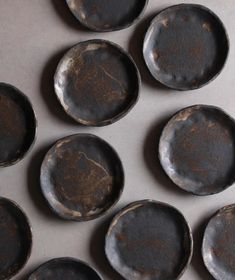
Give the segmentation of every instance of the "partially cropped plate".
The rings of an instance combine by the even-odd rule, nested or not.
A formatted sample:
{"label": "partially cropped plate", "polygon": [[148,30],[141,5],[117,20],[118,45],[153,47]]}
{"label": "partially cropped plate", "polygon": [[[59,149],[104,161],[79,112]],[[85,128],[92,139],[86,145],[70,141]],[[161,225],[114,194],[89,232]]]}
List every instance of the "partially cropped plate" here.
{"label": "partially cropped plate", "polygon": [[172,181],[181,188],[196,195],[208,195],[221,192],[234,183],[235,177],[235,123],[233,119],[218,107],[203,105],[196,105],[182,110],[172,117],[165,127],[160,138],[159,151],[160,161],[165,171]]}
{"label": "partially cropped plate", "polygon": [[0,83],[0,167],[5,167],[16,163],[22,159],[28,151],[32,145],[34,141],[36,132],[36,119],[34,111],[30,102],[28,98],[16,88],[8,84]]}
{"label": "partially cropped plate", "polygon": [[235,204],[224,207],[220,210],[212,217],[207,226],[205,232],[203,242],[202,251],[204,262],[207,268],[212,275],[216,280],[235,280],[235,216]]}
{"label": "partially cropped plate", "polygon": [[110,124],[118,120],[126,114],[134,105],[137,102],[140,84],[140,76],[137,68],[131,57],[122,49],[117,45],[108,41],[100,40],[92,40],[83,42],[75,46],[66,53],[59,64],[55,76],[55,90],[59,100],[67,114],[81,124],[91,126],[101,126]]}
{"label": "partially cropped plate", "polygon": [[106,31],[111,31],[123,29],[128,27],[136,22],[140,18],[144,11],[146,6],[147,6],[148,0],[85,0],[66,0],[67,3],[71,11],[81,24],[92,30],[101,32]]}
{"label": "partially cropped plate", "polygon": [[19,207],[14,202],[9,200],[5,198],[0,197],[0,280],[5,280],[9,279],[18,273],[23,267],[26,263],[29,257],[31,252],[32,242],[32,237],[31,228],[28,220],[26,216]]}
{"label": "partially cropped plate", "polygon": [[185,270],[191,259],[193,247],[192,234],[190,228],[182,214],[175,208],[167,204],[150,200],[145,200],[132,203],[119,212],[113,220],[106,236],[105,251],[108,259],[113,268],[118,272],[126,279],[143,280],[179,279]]}
{"label": "partially cropped plate", "polygon": [[102,280],[102,279],[94,269],[87,264],[79,260],[72,258],[67,258],[61,258],[53,259],[43,264],[32,273],[28,279],[29,280]]}
{"label": "partially cropped plate", "polygon": [[150,26],[146,35],[145,39],[143,52],[146,63],[150,71],[156,80],[171,88],[179,90],[190,90],[200,88],[215,78],[221,71],[226,61],[229,49],[229,40],[224,26],[220,19],[210,10],[204,6],[192,4],[180,4],[166,9],[161,12],[155,17]]}
{"label": "partially cropped plate", "polygon": [[124,171],[120,160],[117,154],[109,144],[96,136],[88,134],[77,134],[62,139],[56,142],[54,146],[49,150],[42,164],[40,178],[42,191],[51,208],[61,217],[65,219],[69,219],[79,221],[84,221],[94,219],[108,211],[118,200],[122,192],[124,183]]}

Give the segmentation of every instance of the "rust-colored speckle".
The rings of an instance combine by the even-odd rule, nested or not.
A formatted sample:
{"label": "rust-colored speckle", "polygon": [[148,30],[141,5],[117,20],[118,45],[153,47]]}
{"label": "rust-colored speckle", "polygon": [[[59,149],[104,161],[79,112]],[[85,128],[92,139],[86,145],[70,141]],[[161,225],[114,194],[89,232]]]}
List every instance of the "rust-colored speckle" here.
{"label": "rust-colored speckle", "polygon": [[162,25],[166,28],[168,28],[169,24],[169,20],[170,19],[166,18],[162,20]]}
{"label": "rust-colored speckle", "polygon": [[213,31],[212,30],[211,24],[207,22],[205,22],[205,24],[204,22],[202,26],[203,28],[203,29],[209,32]]}
{"label": "rust-colored speckle", "polygon": [[160,56],[157,50],[156,49],[153,53],[153,58],[154,60],[158,60]]}

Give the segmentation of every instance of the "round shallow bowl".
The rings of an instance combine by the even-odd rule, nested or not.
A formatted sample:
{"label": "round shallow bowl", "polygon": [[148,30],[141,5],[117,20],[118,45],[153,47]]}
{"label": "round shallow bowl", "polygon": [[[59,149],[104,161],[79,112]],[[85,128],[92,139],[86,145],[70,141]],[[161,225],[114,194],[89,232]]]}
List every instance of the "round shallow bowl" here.
{"label": "round shallow bowl", "polygon": [[67,3],[71,11],[81,24],[90,29],[98,32],[111,31],[123,29],[129,27],[140,19],[147,5],[148,0],[90,0],[66,0]]}
{"label": "round shallow bowl", "polygon": [[29,280],[84,280],[102,280],[102,279],[94,269],[90,266],[82,261],[73,258],[69,258],[67,257],[65,258],[59,258],[53,259],[43,264],[32,273],[28,279]]}
{"label": "round shallow bowl", "polygon": [[140,84],[140,76],[137,68],[131,57],[122,49],[117,45],[108,41],[100,40],[90,40],[78,44],[68,51],[62,59],[57,68],[54,81],[56,94],[65,111],[70,116],[80,124],[91,126],[102,126],[110,124],[118,120],[126,114],[134,105],[138,99]]}
{"label": "round shallow bowl", "polygon": [[36,119],[34,111],[30,102],[28,98],[16,88],[8,84],[0,83],[0,167],[4,167],[12,165],[16,163],[22,159],[27,153],[34,142],[36,133]]}
{"label": "round shallow bowl", "polygon": [[221,71],[226,61],[229,50],[229,40],[224,26],[220,19],[214,13],[204,6],[192,4],[182,4],[170,7],[164,10],[155,17],[148,30],[145,38],[143,52],[146,64],[155,79],[168,87],[178,90],[190,90],[199,88],[205,85],[214,79]]}
{"label": "round shallow bowl", "polygon": [[216,280],[233,280],[235,276],[235,233],[235,204],[224,207],[220,210],[212,217],[207,226],[205,232],[203,240],[202,253],[205,264],[208,270],[211,274]]}
{"label": "round shallow bowl", "polygon": [[201,105],[196,105],[182,110],[172,117],[165,127],[160,138],[159,151],[159,157],[163,168],[171,180],[182,189],[197,195],[208,195],[218,193],[224,190],[234,183],[235,177],[235,160],[234,156],[235,150],[235,121],[221,109],[213,106]]}
{"label": "round shallow bowl", "polygon": [[167,204],[150,200],[145,200],[132,203],[119,212],[113,220],[106,236],[105,249],[106,255],[110,263],[116,271],[126,279],[145,280],[178,279],[182,275],[191,260],[193,248],[193,243],[191,230],[184,217],[178,210]]}
{"label": "round shallow bowl", "polygon": [[23,268],[27,261],[29,257],[31,252],[32,242],[32,234],[30,225],[28,220],[21,208],[12,201],[5,198],[0,197],[0,280],[5,280],[9,279],[15,275]]}
{"label": "round shallow bowl", "polygon": [[124,181],[124,173],[122,164],[117,154],[109,144],[100,138],[89,134],[77,134],[62,139],[56,142],[54,146],[48,152],[42,164],[40,178],[42,191],[51,208],[61,217],[65,219],[69,219],[79,221],[84,221],[94,219],[105,213],[118,201],[123,189]]}

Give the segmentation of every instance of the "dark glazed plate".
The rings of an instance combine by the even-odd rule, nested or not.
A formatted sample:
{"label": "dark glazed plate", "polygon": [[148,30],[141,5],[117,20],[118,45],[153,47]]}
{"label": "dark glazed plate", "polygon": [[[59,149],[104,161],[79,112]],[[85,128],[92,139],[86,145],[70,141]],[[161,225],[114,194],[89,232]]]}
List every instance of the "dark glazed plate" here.
{"label": "dark glazed plate", "polygon": [[62,139],[56,142],[54,146],[49,150],[42,164],[40,178],[42,191],[52,210],[62,218],[77,221],[85,221],[97,218],[109,210],[118,200],[122,192],[124,183],[124,173],[122,164],[117,154],[109,144],[96,136],[89,134],[77,134]]}
{"label": "dark glazed plate", "polygon": [[8,84],[0,83],[0,167],[4,167],[9,166],[16,163],[22,159],[28,151],[34,142],[36,133],[36,119],[34,111],[30,102],[28,98],[16,88]]}
{"label": "dark glazed plate", "polygon": [[202,251],[204,262],[207,268],[213,277],[217,280],[235,280],[235,233],[235,204],[224,207],[218,211],[211,219],[205,231],[203,242]]}
{"label": "dark glazed plate", "polygon": [[132,203],[119,212],[113,220],[106,236],[105,252],[108,259],[113,268],[126,279],[141,280],[146,280],[179,279],[182,275],[191,260],[193,248],[193,243],[191,230],[182,214],[175,208],[167,204],[150,200],[145,200]]}
{"label": "dark glazed plate", "polygon": [[32,242],[32,237],[31,228],[28,220],[26,216],[20,208],[14,202],[9,200],[5,198],[0,197],[0,280],[4,280],[9,279],[18,273],[23,267],[26,263],[29,257],[31,252]]}
{"label": "dark glazed plate", "polygon": [[54,80],[56,93],[59,100],[67,114],[81,124],[89,126],[102,126],[110,124],[118,120],[122,117],[134,106],[138,99],[138,95],[140,86],[140,76],[137,68],[131,57],[122,49],[117,45],[108,41],[100,40],[90,40],[78,44],[68,51],[62,59],[58,66]]}
{"label": "dark glazed plate", "polygon": [[69,257],[65,258],[61,258],[53,259],[43,264],[31,274],[28,280],[102,280],[102,279],[94,269],[87,264],[79,260],[72,258],[67,258]]}
{"label": "dark glazed plate", "polygon": [[143,52],[146,63],[150,71],[156,80],[169,87],[178,90],[190,90],[199,88],[205,85],[214,79],[221,71],[226,61],[229,50],[229,40],[224,26],[220,19],[210,10],[204,6],[192,4],[182,4],[170,7],[164,10],[155,17],[148,30],[145,38]]}
{"label": "dark glazed plate", "polygon": [[67,3],[71,11],[81,24],[88,28],[92,30],[101,32],[118,30],[126,28],[135,23],[142,15],[147,5],[148,0],[91,0],[66,0]]}
{"label": "dark glazed plate", "polygon": [[181,188],[196,195],[208,195],[221,192],[234,183],[235,177],[235,123],[233,119],[218,107],[203,105],[196,105],[182,110],[172,117],[165,127],[160,138],[159,151],[159,158],[164,170],[173,182]]}

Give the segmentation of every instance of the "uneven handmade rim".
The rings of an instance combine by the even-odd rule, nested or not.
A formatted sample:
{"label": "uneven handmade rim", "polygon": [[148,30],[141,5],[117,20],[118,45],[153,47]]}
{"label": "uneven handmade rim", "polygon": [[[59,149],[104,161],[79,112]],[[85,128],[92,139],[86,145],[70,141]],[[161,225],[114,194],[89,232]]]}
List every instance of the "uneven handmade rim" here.
{"label": "uneven handmade rim", "polygon": [[[96,219],[102,216],[103,216],[113,209],[114,207],[118,202],[119,201],[124,189],[125,181],[125,174],[123,165],[121,160],[118,154],[114,148],[107,142],[103,139],[95,135],[87,133],[78,133],[80,134],[75,134],[67,136],[56,141],[51,147],[46,154],[41,165],[40,178],[40,185],[43,196],[52,212],[62,219],[74,221],[79,222],[84,222]],[[70,216],[64,214],[52,205],[50,199],[48,199],[48,196],[44,189],[43,185],[43,181],[42,174],[45,164],[46,166],[48,156],[52,153],[54,147],[62,141],[74,138],[79,138],[82,137],[87,137],[92,138],[107,146],[113,153],[113,154],[116,158],[117,159],[120,171],[122,174],[122,182],[119,187],[119,192],[113,203],[108,207],[99,213],[95,214],[91,216],[83,217],[76,217],[72,215]]]}
{"label": "uneven handmade rim", "polygon": [[97,274],[97,275],[100,279],[101,280],[103,279],[100,275],[97,270],[92,267],[91,265],[86,262],[82,261],[82,260],[70,257],[63,257],[59,258],[54,258],[42,264],[35,269],[30,275],[28,279],[29,280],[34,280],[31,278],[35,276],[33,275],[43,268],[55,263],[60,262],[74,262],[72,263],[80,264],[88,268],[92,271]]}
{"label": "uneven handmade rim", "polygon": [[197,104],[182,109],[177,111],[174,115],[171,116],[169,120],[164,127],[161,133],[158,146],[158,158],[165,173],[170,180],[178,187],[182,190],[188,193],[198,196],[205,196],[214,195],[222,192],[232,186],[235,181],[235,179],[224,186],[221,190],[203,194],[204,193],[199,193],[192,190],[188,190],[179,185],[170,175],[165,167],[165,166],[161,149],[162,144],[163,145],[165,133],[166,133],[166,130],[178,114],[187,110],[195,108],[200,108],[217,110],[218,111],[225,116],[225,117],[233,122],[235,128],[235,119],[231,117],[228,113],[219,107],[218,106],[201,104]]}
{"label": "uneven handmade rim", "polygon": [[146,11],[149,0],[145,0],[145,3],[143,8],[141,12],[131,21],[126,24],[121,25],[116,27],[108,28],[100,28],[90,24],[86,21],[81,18],[70,6],[69,4],[69,0],[65,0],[69,9],[71,12],[79,22],[80,24],[89,29],[92,31],[101,32],[106,32],[117,31],[128,28],[129,27],[135,24],[140,21]]}
{"label": "uneven handmade rim", "polygon": [[113,229],[119,221],[125,214],[138,208],[144,206],[148,204],[153,204],[157,206],[163,206],[168,208],[176,212],[182,219],[182,223],[185,227],[188,233],[188,240],[190,245],[189,248],[189,255],[187,256],[187,260],[184,265],[181,269],[181,271],[177,277],[176,280],[180,279],[188,267],[191,261],[193,254],[193,236],[191,228],[189,224],[183,214],[175,207],[167,203],[162,202],[150,199],[143,199],[145,200],[136,201],[129,204],[123,208],[116,214],[112,220],[105,237],[105,253],[106,257],[110,264],[121,276],[125,278],[125,275],[122,274],[122,271],[115,266],[113,264],[110,260],[109,258],[109,254],[107,250],[107,245],[109,236],[112,234]]}
{"label": "uneven handmade rim", "polygon": [[25,260],[21,267],[20,267],[14,272],[6,278],[5,278],[6,280],[11,278],[15,276],[21,271],[23,270],[23,269],[26,265],[30,257],[32,252],[33,242],[33,238],[32,227],[30,222],[26,214],[22,208],[14,201],[10,199],[4,197],[0,197],[0,203],[1,201],[5,202],[10,205],[14,207],[17,211],[18,212],[20,212],[24,218],[27,226],[29,228],[27,229],[29,236],[29,249],[26,256]]}
{"label": "uneven handmade rim", "polygon": [[[188,4],[182,3],[184,4],[179,4],[168,7],[159,12],[153,19],[150,24],[148,29],[145,35],[143,45],[143,49],[142,53],[144,58],[145,64],[147,67],[150,73],[156,81],[169,88],[174,90],[183,91],[194,90],[199,89],[209,84],[213,81],[220,75],[224,68],[227,62],[230,51],[230,41],[228,33],[226,28],[224,24],[218,15],[208,8],[202,5],[198,4]],[[192,7],[200,9],[207,12],[208,13],[214,17],[215,19],[220,25],[223,30],[226,39],[227,47],[227,52],[226,57],[222,65],[220,70],[216,72],[216,74],[205,82],[189,87],[179,87],[173,86],[166,82],[165,82],[157,77],[151,67],[147,61],[146,54],[145,50],[149,35],[151,30],[154,26],[157,19],[161,14],[169,10],[173,10],[180,7]]]}
{"label": "uneven handmade rim", "polygon": [[201,254],[203,259],[203,262],[205,266],[209,272],[215,279],[220,280],[224,280],[217,276],[217,274],[216,271],[211,268],[210,263],[207,259],[206,256],[205,244],[206,244],[207,231],[209,227],[209,225],[213,222],[214,218],[215,218],[226,210],[229,209],[235,209],[235,204],[232,204],[225,206],[218,210],[211,216],[207,225],[205,229],[203,238],[201,250]]}
{"label": "uneven handmade rim", "polygon": [[[55,72],[54,79],[54,88],[56,95],[57,99],[68,116],[69,116],[78,123],[85,126],[95,127],[99,127],[109,125],[114,123],[126,116],[133,108],[137,103],[139,99],[139,94],[141,87],[141,77],[137,66],[134,60],[128,52],[127,52],[119,45],[110,41],[101,39],[92,39],[90,40],[82,41],[75,45],[67,51],[61,59],[59,63]],[[73,53],[74,49],[75,49],[81,46],[85,45],[94,44],[105,44],[109,46],[110,47],[114,48],[127,58],[128,58],[129,64],[133,64],[132,65],[135,71],[135,73],[137,80],[135,96],[124,110],[113,117],[112,118],[101,121],[87,121],[80,118],[75,117],[73,113],[69,112],[69,110],[65,108],[63,101],[61,99],[60,94],[57,88],[57,82],[61,67],[67,57],[70,57],[70,54]]]}
{"label": "uneven handmade rim", "polygon": [[38,123],[35,111],[31,101],[30,100],[26,95],[17,88],[14,86],[10,84],[2,82],[0,82],[0,87],[2,86],[7,87],[15,91],[21,98],[25,100],[31,110],[33,115],[33,119],[34,133],[33,138],[27,150],[17,158],[13,160],[7,161],[0,163],[0,168],[8,167],[18,163],[19,162],[25,158],[32,149],[36,141],[37,137],[38,127]]}

